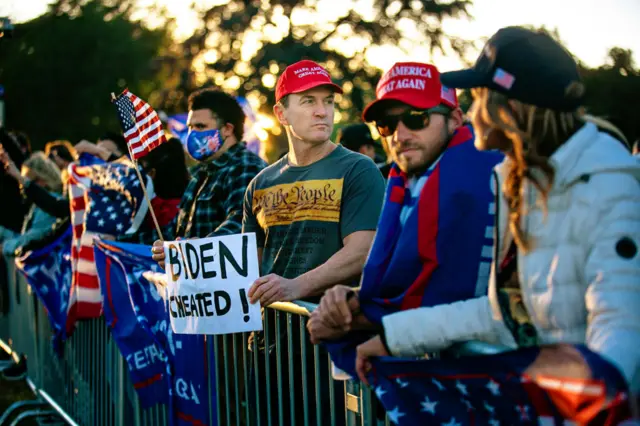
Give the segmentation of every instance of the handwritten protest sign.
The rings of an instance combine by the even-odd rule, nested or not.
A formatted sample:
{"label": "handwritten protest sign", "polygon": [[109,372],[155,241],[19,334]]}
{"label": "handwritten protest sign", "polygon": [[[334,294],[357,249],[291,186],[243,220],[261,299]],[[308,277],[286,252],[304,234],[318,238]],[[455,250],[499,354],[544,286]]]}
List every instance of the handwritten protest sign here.
{"label": "handwritten protest sign", "polygon": [[172,328],[175,333],[190,334],[223,334],[262,330],[262,322],[259,304],[250,304],[247,294],[250,286],[259,276],[259,272],[255,234],[251,233],[226,236],[168,242],[164,243],[166,259],[167,297]]}

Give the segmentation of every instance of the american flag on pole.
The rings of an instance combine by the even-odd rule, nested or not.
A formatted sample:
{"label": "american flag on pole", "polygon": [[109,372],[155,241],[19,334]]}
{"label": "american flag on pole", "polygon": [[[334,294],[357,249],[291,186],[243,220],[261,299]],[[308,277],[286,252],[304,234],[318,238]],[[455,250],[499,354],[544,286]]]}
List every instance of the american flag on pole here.
{"label": "american flag on pole", "polygon": [[159,145],[166,142],[166,138],[162,127],[162,123],[158,115],[150,105],[126,89],[114,102],[117,108],[118,115],[129,149],[134,160],[136,160],[146,155]]}
{"label": "american flag on pole", "polygon": [[[148,208],[138,176],[131,165],[123,163],[110,163],[100,165],[84,166],[73,164],[69,166],[69,181],[71,220],[73,231],[71,252],[72,274],[72,283],[69,298],[67,324],[67,332],[71,333],[77,320],[99,317],[102,313],[102,299],[95,262],[93,245],[95,236],[110,239],[137,230],[144,219]],[[150,178],[146,178],[149,196],[153,197],[153,186]]]}
{"label": "american flag on pole", "polygon": [[523,425],[559,426],[580,425],[614,426],[631,417],[630,398],[626,381],[615,367],[583,346],[573,346],[590,371],[590,378],[561,377],[556,374],[543,374],[550,371],[572,371],[565,361],[562,365],[549,368],[554,358],[545,348],[531,348],[495,355],[435,360],[415,360],[384,358],[372,360],[373,368],[369,375],[369,383],[373,385],[376,397],[383,405],[392,424],[401,425],[430,425],[463,426],[488,425],[492,426]]}

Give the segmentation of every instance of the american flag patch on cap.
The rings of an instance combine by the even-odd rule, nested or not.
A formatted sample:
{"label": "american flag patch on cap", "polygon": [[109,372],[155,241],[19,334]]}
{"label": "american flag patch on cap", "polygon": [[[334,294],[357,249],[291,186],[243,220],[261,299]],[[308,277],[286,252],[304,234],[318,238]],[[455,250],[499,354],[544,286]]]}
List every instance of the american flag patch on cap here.
{"label": "american flag patch on cap", "polygon": [[515,81],[515,77],[511,74],[500,68],[497,68],[494,74],[493,78],[493,82],[502,87],[508,90],[511,88]]}

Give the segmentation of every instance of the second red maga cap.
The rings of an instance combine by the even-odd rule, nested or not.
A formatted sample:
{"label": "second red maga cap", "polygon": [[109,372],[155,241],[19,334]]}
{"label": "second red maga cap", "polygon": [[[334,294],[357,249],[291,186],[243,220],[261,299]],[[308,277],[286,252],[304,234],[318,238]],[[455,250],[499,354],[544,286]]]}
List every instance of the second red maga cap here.
{"label": "second red maga cap", "polygon": [[339,93],[343,93],[342,88],[332,81],[328,72],[320,65],[310,60],[302,60],[287,67],[277,80],[276,89],[276,102],[278,102],[285,96],[294,93],[298,93],[306,91],[316,87],[325,85],[329,86]]}
{"label": "second red maga cap", "polygon": [[380,110],[381,105],[388,101],[393,100],[401,102],[418,109],[425,109],[432,108],[441,104],[454,108],[458,107],[458,102],[455,90],[444,87],[440,81],[440,74],[436,67],[429,64],[410,62],[395,63],[392,68],[383,75],[376,88],[376,99],[366,107],[363,113],[363,121],[374,121]]}

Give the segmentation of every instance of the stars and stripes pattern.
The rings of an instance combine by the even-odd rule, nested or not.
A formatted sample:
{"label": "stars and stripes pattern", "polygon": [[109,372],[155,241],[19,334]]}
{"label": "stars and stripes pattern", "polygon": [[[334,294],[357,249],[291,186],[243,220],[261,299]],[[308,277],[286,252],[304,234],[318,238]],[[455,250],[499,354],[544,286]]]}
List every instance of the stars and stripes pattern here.
{"label": "stars and stripes pattern", "polygon": [[587,379],[552,377],[534,372],[540,365],[540,349],[536,348],[483,357],[470,357],[453,360],[415,360],[384,358],[373,360],[374,367],[369,377],[376,397],[387,410],[387,416],[392,424],[401,425],[429,424],[455,426],[488,425],[492,426],[521,425],[565,426],[581,424],[615,425],[630,416],[626,383],[617,370],[601,358],[584,347],[576,347],[582,352],[594,377]]}
{"label": "stars and stripes pattern", "polygon": [[[72,164],[69,168],[69,181],[71,220],[73,231],[71,252],[72,268],[72,282],[69,300],[69,311],[67,319],[67,331],[72,332],[76,320],[99,317],[102,312],[102,298],[95,263],[93,244],[96,236],[111,239],[128,231],[137,229],[143,220],[148,208],[144,200],[144,194],[138,177],[133,167],[123,163],[111,163],[103,165],[83,166]],[[147,188],[150,198],[154,197],[152,181],[147,178]]]}
{"label": "stars and stripes pattern", "polygon": [[501,68],[497,68],[494,74],[493,82],[505,89],[509,90],[515,82],[515,77],[511,74]]}
{"label": "stars and stripes pattern", "polygon": [[147,103],[126,89],[115,101],[118,115],[132,158],[136,160],[146,155],[159,145],[166,142],[166,138],[162,127],[162,123],[156,111]]}

